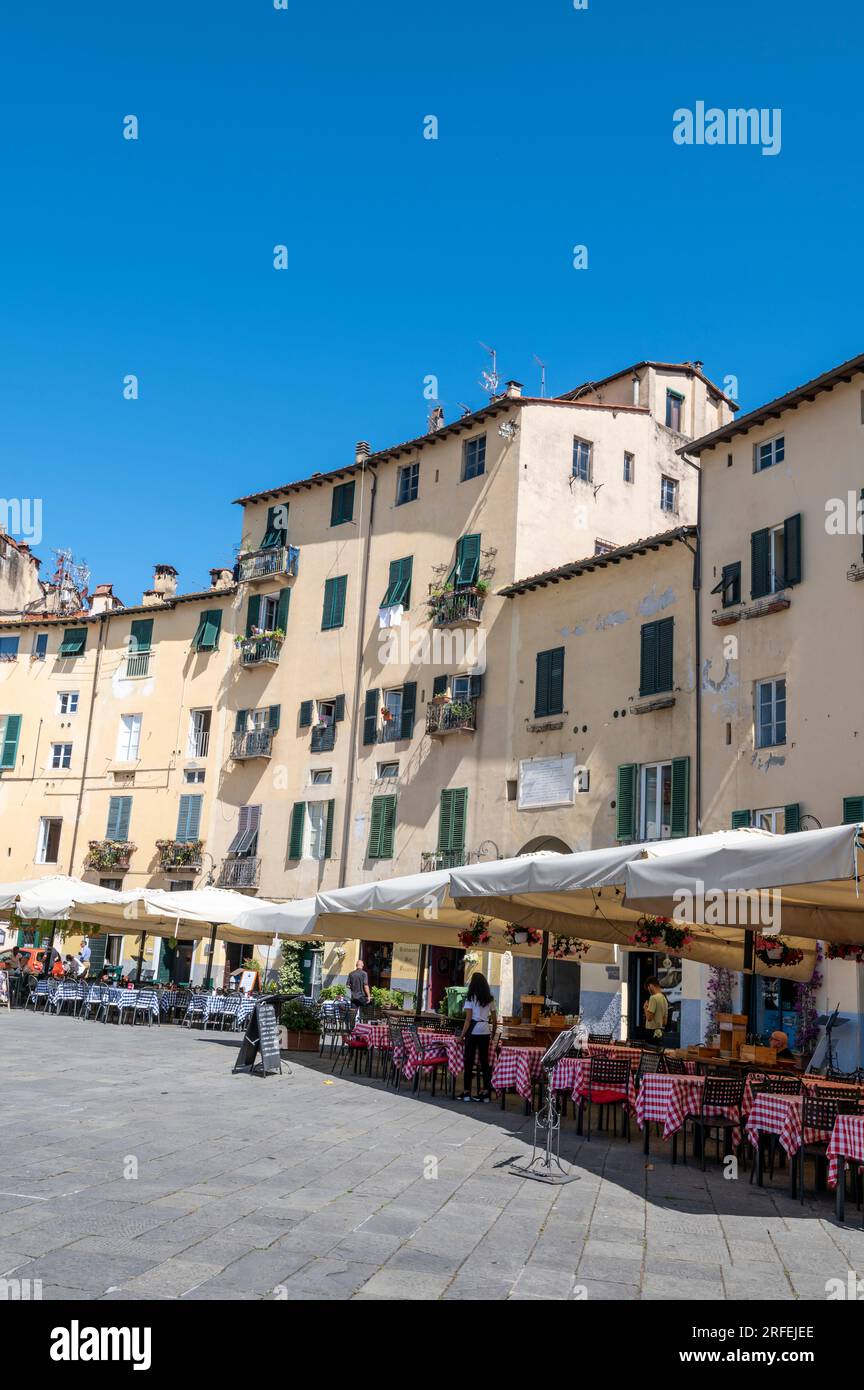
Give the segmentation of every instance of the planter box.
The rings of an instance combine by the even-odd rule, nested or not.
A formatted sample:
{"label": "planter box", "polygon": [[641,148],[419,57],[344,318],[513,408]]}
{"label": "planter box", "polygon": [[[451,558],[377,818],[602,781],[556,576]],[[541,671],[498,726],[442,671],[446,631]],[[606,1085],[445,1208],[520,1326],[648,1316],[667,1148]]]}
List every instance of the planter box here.
{"label": "planter box", "polygon": [[306,1031],[289,1030],[283,1026],[280,1029],[280,1048],[285,1051],[318,1052],[320,1045],[320,1037],[318,1033]]}

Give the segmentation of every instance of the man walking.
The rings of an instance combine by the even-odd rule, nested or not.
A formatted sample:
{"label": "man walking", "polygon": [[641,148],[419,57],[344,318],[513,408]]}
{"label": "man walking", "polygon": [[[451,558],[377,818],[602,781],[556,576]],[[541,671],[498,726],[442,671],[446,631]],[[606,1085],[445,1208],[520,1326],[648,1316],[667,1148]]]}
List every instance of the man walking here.
{"label": "man walking", "polygon": [[348,988],[351,1005],[361,1011],[361,1017],[363,1009],[368,1009],[371,999],[368,978],[363,960],[358,958],[355,968],[348,974]]}

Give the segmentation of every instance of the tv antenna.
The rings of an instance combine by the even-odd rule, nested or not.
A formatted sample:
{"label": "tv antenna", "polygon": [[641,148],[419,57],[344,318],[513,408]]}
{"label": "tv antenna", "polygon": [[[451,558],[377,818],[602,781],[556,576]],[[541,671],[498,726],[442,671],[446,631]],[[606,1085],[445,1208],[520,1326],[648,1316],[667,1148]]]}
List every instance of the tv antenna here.
{"label": "tv antenna", "polygon": [[541,398],[545,398],[546,392],[546,364],[536,354],[532,354],[534,362],[541,368],[541,383],[540,392]]}
{"label": "tv antenna", "polygon": [[491,359],[491,371],[482,371],[481,376],[480,383],[483,388],[490,396],[495,394],[498,389],[500,379],[497,370],[497,353],[495,349],[490,347],[481,341],[480,345],[489,355]]}

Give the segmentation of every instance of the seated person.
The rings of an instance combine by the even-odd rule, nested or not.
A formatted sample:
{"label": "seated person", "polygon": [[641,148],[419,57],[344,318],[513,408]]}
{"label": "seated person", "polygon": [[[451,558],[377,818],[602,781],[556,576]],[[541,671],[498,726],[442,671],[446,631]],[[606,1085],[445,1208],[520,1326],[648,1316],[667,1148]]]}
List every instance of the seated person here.
{"label": "seated person", "polygon": [[63,979],[66,972],[66,970],[64,963],[58,955],[51,968],[51,976],[56,979]]}
{"label": "seated person", "polygon": [[788,1037],[787,1033],[777,1028],[771,1035],[769,1041],[769,1045],[777,1050],[777,1060],[794,1061],[794,1056],[788,1045]]}

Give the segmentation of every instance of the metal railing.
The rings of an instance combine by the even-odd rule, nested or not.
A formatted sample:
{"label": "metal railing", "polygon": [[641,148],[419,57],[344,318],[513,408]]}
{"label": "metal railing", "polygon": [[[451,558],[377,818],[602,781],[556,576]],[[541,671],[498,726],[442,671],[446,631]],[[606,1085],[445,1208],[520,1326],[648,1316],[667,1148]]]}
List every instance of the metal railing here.
{"label": "metal railing", "polygon": [[455,590],[441,595],[433,611],[433,622],[435,626],[445,626],[463,623],[480,623],[484,602],[484,596],[470,591]]}
{"label": "metal railing", "polygon": [[464,849],[455,851],[431,851],[422,853],[420,866],[421,872],[452,868],[464,866],[468,854]]}
{"label": "metal railing", "polygon": [[241,665],[245,667],[250,667],[262,664],[275,664],[279,661],[282,645],[282,639],[274,637],[251,637],[243,641],[239,646]]}
{"label": "metal railing", "polygon": [[426,733],[432,735],[441,735],[458,731],[476,731],[476,700],[467,701],[452,701],[446,704],[431,702],[427,704],[426,721]]}
{"label": "metal railing", "polygon": [[220,867],[218,878],[218,886],[235,888],[248,887],[255,887],[259,884],[261,862],[259,858],[224,859]]}
{"label": "metal railing", "polygon": [[187,747],[187,757],[191,759],[204,759],[207,757],[209,748],[209,730],[203,730],[194,734],[189,740]]}
{"label": "metal railing", "polygon": [[388,720],[381,720],[378,727],[377,736],[377,742],[382,743],[399,741],[402,737],[401,730],[401,717]]}
{"label": "metal railing", "polygon": [[160,869],[167,871],[185,870],[195,872],[201,871],[202,861],[203,842],[199,841],[190,842],[173,840],[156,841],[156,847],[160,855]]}
{"label": "metal railing", "polygon": [[125,679],[148,677],[149,673],[149,668],[152,651],[131,652],[127,655],[126,662]]}
{"label": "metal railing", "polygon": [[232,734],[231,756],[235,759],[240,759],[260,757],[270,757],[272,752],[273,730],[268,728],[236,733]]}
{"label": "metal railing", "polygon": [[299,554],[298,548],[293,546],[279,546],[247,553],[239,559],[239,580],[243,582],[267,576],[280,575],[295,577],[297,573]]}

